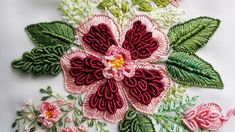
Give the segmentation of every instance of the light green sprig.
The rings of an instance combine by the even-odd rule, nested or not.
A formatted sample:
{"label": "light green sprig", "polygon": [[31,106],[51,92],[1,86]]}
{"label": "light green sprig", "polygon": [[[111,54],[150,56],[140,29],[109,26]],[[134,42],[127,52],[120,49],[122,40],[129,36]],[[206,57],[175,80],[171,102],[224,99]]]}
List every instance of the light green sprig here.
{"label": "light green sprig", "polygon": [[93,14],[94,10],[93,10],[99,1],[100,0],[95,1],[83,0],[62,0],[60,4],[60,8],[59,9],[61,10],[63,17],[64,20],[71,24],[75,26],[79,24],[85,20],[90,16]]}

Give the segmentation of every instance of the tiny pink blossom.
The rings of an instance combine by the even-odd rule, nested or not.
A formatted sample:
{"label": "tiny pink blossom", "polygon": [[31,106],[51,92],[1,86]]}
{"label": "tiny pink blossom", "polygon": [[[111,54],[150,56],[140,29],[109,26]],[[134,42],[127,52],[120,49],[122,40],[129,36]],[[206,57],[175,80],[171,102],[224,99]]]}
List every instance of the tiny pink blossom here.
{"label": "tiny pink blossom", "polygon": [[82,123],[78,128],[79,131],[82,132],[86,132],[85,127]]}
{"label": "tiny pink blossom", "polygon": [[75,127],[65,127],[67,128],[63,128],[59,131],[62,132],[82,132],[80,131],[79,130],[79,129]]}
{"label": "tiny pink blossom", "polygon": [[39,108],[40,114],[38,117],[38,122],[42,123],[44,125],[48,128],[50,128],[54,125],[53,124],[57,122],[60,118],[61,111],[59,110],[58,106],[50,102],[45,101],[44,103],[43,101]]}
{"label": "tiny pink blossom", "polygon": [[73,121],[72,120],[70,117],[66,117],[65,120],[65,121],[69,123]]}
{"label": "tiny pink blossom", "polygon": [[71,109],[73,109],[75,107],[75,103],[73,102],[69,102],[68,104],[68,108]]}

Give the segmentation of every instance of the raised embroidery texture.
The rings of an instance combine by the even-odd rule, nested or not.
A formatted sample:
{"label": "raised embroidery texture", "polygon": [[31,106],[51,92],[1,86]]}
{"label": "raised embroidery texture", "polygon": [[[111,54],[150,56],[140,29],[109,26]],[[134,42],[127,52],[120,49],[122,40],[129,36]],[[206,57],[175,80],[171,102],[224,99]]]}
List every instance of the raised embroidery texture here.
{"label": "raised embroidery texture", "polygon": [[83,36],[83,41],[87,44],[94,50],[103,54],[104,54],[108,51],[109,47],[113,45],[117,45],[116,41],[111,31],[111,30],[106,24],[102,23],[96,26],[92,26],[90,27],[90,31]]}
{"label": "raised embroidery texture", "polygon": [[21,109],[17,111],[17,116],[15,120],[12,125],[13,128],[15,128],[15,132],[35,132],[40,131],[61,132],[87,132],[86,127],[92,128],[100,132],[108,132],[106,127],[106,123],[92,119],[89,119],[83,116],[82,109],[83,102],[81,96],[77,96],[69,94],[66,98],[57,93],[54,93],[51,87],[47,87],[46,89],[40,89],[40,93],[44,96],[41,98],[42,102],[38,105],[34,104],[31,100],[27,100],[21,108]]}
{"label": "raised embroidery texture", "polygon": [[150,70],[140,69],[136,69],[135,74],[134,76],[130,78],[126,77],[125,78],[123,82],[129,89],[130,94],[136,98],[136,100],[140,101],[143,104],[147,105],[151,102],[152,98],[157,97],[164,91],[164,85],[165,85],[162,81],[163,77],[159,71],[157,70]]}
{"label": "raised embroidery texture", "polygon": [[125,36],[125,42],[124,40],[122,47],[130,51],[132,59],[134,60],[138,59],[142,59],[150,57],[155,50],[159,47],[159,42],[155,39],[152,36],[152,32],[147,32],[146,29],[146,25],[144,25],[140,22],[142,21],[137,21],[133,23],[133,27],[129,30],[127,32]]}
{"label": "raised embroidery texture", "polygon": [[235,115],[235,109],[232,109],[228,111],[227,115],[224,116],[222,113],[222,109],[218,104],[214,103],[205,103],[207,104],[202,104],[185,112],[183,122],[186,127],[192,131],[196,131],[200,128],[207,130],[214,131],[218,130],[223,126],[224,122],[228,121],[230,117]]}
{"label": "raised embroidery texture", "polygon": [[104,78],[103,74],[102,73],[103,68],[104,70],[104,66],[101,61],[97,58],[92,56],[88,56],[85,58],[80,58],[78,55],[70,60],[71,66],[70,72],[69,72],[71,76],[75,78],[75,83],[77,86],[88,85],[89,85]]}
{"label": "raised embroidery texture", "polygon": [[12,62],[12,66],[14,69],[18,69],[25,72],[30,73],[31,73],[35,76],[46,75],[57,75],[59,74],[61,70],[60,61],[60,57],[62,56],[66,49],[61,45],[54,45],[56,46],[37,47],[33,49],[29,52],[25,52],[22,57],[22,59],[17,59]]}
{"label": "raised embroidery texture", "polygon": [[[94,59],[88,59],[90,55],[79,50],[70,51],[62,57],[61,62],[64,71],[66,88],[69,92],[78,93],[88,91],[84,99],[83,112],[86,117],[98,119],[102,118],[112,122],[116,122],[122,119],[127,109],[127,100],[129,100],[137,110],[146,113],[151,114],[155,111],[156,107],[160,102],[169,86],[169,78],[167,78],[163,69],[157,66],[147,63],[147,60],[155,59],[159,57],[158,54],[166,54],[167,50],[163,48],[168,48],[166,39],[163,33],[155,27],[148,17],[144,16],[138,16],[130,22],[124,32],[126,35],[119,34],[119,29],[111,18],[102,15],[98,15],[91,18],[86,22],[77,28],[78,40],[85,47],[85,51],[93,55]],[[136,82],[138,87],[134,88],[128,84],[132,79],[139,80]],[[97,77],[95,68],[97,66],[98,76],[101,80],[91,77],[96,75]],[[95,61],[87,61],[95,64],[89,64],[91,63],[86,64],[86,60],[97,60]],[[133,49],[128,47],[128,45],[138,49],[138,52]],[[75,76],[77,81],[72,81]],[[103,76],[100,74],[102,70]],[[96,61],[100,59],[103,61]],[[129,82],[127,81],[129,77]]]}

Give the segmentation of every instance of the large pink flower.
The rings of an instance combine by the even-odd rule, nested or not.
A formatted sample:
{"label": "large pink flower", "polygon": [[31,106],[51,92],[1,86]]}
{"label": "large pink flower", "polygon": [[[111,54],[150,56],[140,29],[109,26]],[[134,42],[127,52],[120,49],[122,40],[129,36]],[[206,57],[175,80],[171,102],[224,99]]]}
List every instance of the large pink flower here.
{"label": "large pink flower", "polygon": [[61,115],[60,116],[61,112],[58,107],[58,106],[52,103],[45,101],[44,103],[43,101],[39,108],[40,114],[38,117],[38,122],[42,123],[42,124],[48,128],[51,128],[55,122],[56,123],[59,120]]}
{"label": "large pink flower", "polygon": [[149,62],[157,60],[166,55],[168,51],[168,41],[166,35],[151,21],[149,17],[143,15],[137,16],[130,21],[122,33],[120,33],[120,29],[113,19],[108,16],[102,15],[95,15],[82,24],[78,26],[77,31],[78,40],[85,49],[86,50],[74,50],[70,51],[63,56],[61,60],[61,63],[65,79],[65,86],[67,91],[75,94],[79,94],[88,91],[84,99],[83,110],[84,115],[89,118],[102,119],[102,118],[110,122],[116,122],[122,120],[128,107],[128,101],[139,111],[148,114],[152,114],[155,110],[165,94],[170,84],[170,80],[166,75],[163,67],[150,64]]}

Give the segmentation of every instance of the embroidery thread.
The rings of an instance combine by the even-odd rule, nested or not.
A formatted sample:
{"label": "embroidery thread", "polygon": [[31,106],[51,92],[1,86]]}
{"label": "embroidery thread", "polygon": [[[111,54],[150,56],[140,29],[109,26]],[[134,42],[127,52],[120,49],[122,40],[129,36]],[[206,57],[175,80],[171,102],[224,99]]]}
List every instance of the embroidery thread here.
{"label": "embroidery thread", "polygon": [[190,130],[192,131],[196,131],[200,128],[211,131],[216,131],[220,129],[226,121],[227,121],[233,116],[235,116],[235,109],[233,109],[229,110],[227,114],[225,115],[222,114],[222,109],[218,104],[214,103],[204,103],[206,104],[202,104],[194,108],[188,110],[184,113],[184,117],[183,122],[186,127]]}
{"label": "embroidery thread", "polygon": [[[28,101],[20,111],[17,111],[17,117],[12,126],[18,132],[24,127],[25,131],[35,132],[38,127],[45,130],[55,132],[75,132],[86,131],[84,124],[86,121],[87,127],[95,127],[95,131],[107,132],[106,123],[96,119],[103,119],[112,123],[119,122],[119,128],[120,132],[129,131],[152,132],[156,131],[152,121],[155,121],[160,127],[159,132],[172,131],[180,132],[189,130],[194,131],[203,129],[208,130],[217,130],[222,127],[225,121],[228,121],[231,116],[235,115],[235,110],[233,109],[228,112],[226,116],[222,115],[220,106],[213,103],[203,104],[191,109],[188,109],[195,105],[198,96],[190,97],[186,94],[184,87],[189,86],[193,86],[222,89],[224,85],[219,75],[211,65],[197,56],[195,52],[206,44],[219,26],[220,20],[208,17],[200,17],[178,24],[180,22],[184,21],[184,11],[178,8],[180,0],[133,0],[129,1],[103,0],[94,1],[82,0],[62,0],[60,9],[63,15],[63,19],[72,25],[59,21],[39,23],[30,25],[25,28],[27,33],[36,46],[31,52],[25,52],[21,59],[12,61],[12,67],[32,74],[36,76],[45,75],[58,75],[61,70],[63,71],[65,88],[70,93],[66,99],[59,95],[55,95],[50,87],[39,90],[44,96],[41,98],[42,102],[37,109],[31,101]],[[169,30],[168,36],[158,28],[166,28],[173,25]],[[94,8],[106,15],[94,15]],[[171,85],[175,80],[176,84]],[[86,93],[83,98],[83,93]],[[126,18],[129,19],[127,23]]]}
{"label": "embroidery thread", "polygon": [[[161,67],[156,65],[151,65],[148,61],[159,58],[167,53],[168,45],[166,35],[155,26],[147,16],[138,16],[129,22],[129,24],[122,35],[117,25],[110,17],[103,15],[97,15],[88,19],[85,23],[80,25],[77,29],[78,40],[82,45],[86,51],[76,50],[70,51],[63,56],[61,60],[62,68],[64,72],[66,90],[73,93],[79,94],[88,91],[84,99],[83,112],[87,118],[104,119],[113,123],[122,120],[127,110],[127,100],[132,104],[135,109],[144,113],[151,114],[155,111],[156,107],[160,102],[164,96],[166,91],[170,85],[170,81]],[[153,31],[147,31],[151,29]]]}
{"label": "embroidery thread", "polygon": [[46,89],[40,89],[40,93],[44,96],[41,98],[42,102],[38,107],[30,100],[26,101],[22,107],[18,112],[17,110],[17,117],[13,123],[12,122],[12,127],[15,128],[15,132],[26,131],[33,132],[38,130],[42,130],[54,132],[65,132],[69,131],[76,132],[87,132],[87,131],[84,125],[87,124],[87,127],[94,127],[96,131],[104,132],[108,132],[107,128],[106,127],[106,123],[102,122],[103,121],[98,121],[84,117],[82,112],[81,107],[83,103],[81,96],[77,96],[69,94],[66,99],[65,98],[58,94],[54,94],[51,87],[47,87]]}

